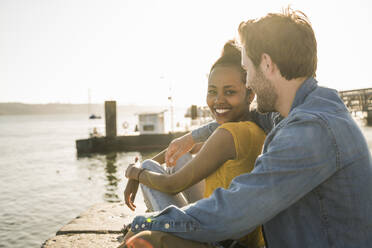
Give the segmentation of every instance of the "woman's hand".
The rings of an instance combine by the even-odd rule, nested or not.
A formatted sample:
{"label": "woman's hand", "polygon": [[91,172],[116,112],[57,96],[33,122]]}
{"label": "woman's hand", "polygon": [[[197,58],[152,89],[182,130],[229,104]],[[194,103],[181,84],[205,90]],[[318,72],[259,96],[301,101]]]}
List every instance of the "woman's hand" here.
{"label": "woman's hand", "polygon": [[[138,190],[139,183],[138,178],[138,174],[141,170],[137,167],[135,167],[139,159],[136,156],[135,160],[135,164],[130,164],[127,169],[125,173],[125,176],[129,179],[126,186],[124,193],[124,197],[125,203],[132,211],[134,211],[136,207],[134,204],[135,197]],[[139,171],[136,175],[136,169],[140,170]]]}
{"label": "woman's hand", "polygon": [[190,132],[188,134],[173,140],[169,145],[165,154],[165,161],[167,166],[170,167],[175,166],[178,159],[183,155],[192,149],[192,148],[195,143]]}
{"label": "woman's hand", "polygon": [[126,186],[124,193],[124,197],[125,203],[132,211],[134,211],[136,207],[134,204],[135,197],[138,190],[139,183],[137,180],[129,179]]}

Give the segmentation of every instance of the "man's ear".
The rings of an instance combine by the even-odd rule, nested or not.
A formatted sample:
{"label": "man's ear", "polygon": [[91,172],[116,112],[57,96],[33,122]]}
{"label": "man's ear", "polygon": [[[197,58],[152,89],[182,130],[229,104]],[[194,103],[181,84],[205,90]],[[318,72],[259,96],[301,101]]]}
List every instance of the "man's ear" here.
{"label": "man's ear", "polygon": [[255,95],[252,90],[247,88],[246,91],[246,103],[251,104],[255,96]]}
{"label": "man's ear", "polygon": [[276,67],[275,63],[274,63],[269,55],[265,53],[264,52],[261,56],[261,61],[260,66],[261,70],[264,74],[265,76],[270,77],[275,71]]}

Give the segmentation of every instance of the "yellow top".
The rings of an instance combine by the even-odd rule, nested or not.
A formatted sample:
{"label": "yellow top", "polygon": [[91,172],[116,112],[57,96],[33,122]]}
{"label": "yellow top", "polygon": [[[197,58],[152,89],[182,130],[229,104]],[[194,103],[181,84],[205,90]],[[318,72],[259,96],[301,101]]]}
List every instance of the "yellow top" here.
{"label": "yellow top", "polygon": [[[253,170],[256,159],[261,153],[263,144],[265,139],[265,135],[262,129],[261,129],[253,122],[246,121],[244,122],[231,122],[223,124],[218,128],[224,128],[232,134],[235,146],[236,154],[235,159],[226,161],[219,169],[205,179],[206,184],[205,185],[204,197],[206,198],[210,196],[216,188],[221,187],[227,189],[232,181],[235,177],[245,173],[248,173]],[[261,227],[260,227],[255,230],[241,239],[242,242],[252,247],[261,247],[265,245],[264,242]]]}

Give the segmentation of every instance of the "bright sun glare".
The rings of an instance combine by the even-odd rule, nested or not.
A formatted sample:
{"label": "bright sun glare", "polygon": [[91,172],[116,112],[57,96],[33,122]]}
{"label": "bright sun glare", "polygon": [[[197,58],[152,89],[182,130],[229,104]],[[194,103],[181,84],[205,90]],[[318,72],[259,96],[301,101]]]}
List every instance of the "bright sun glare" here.
{"label": "bright sun glare", "polygon": [[[3,0],[0,4],[0,55],[0,102],[46,103],[51,102],[76,103],[86,103],[88,98],[88,89],[91,89],[93,102],[101,103],[105,100],[112,99],[121,104],[163,105],[168,103],[168,96],[172,95],[176,105],[188,106],[192,104],[205,105],[207,74],[214,60],[218,57],[224,43],[237,35],[237,27],[241,21],[261,16],[269,12],[276,12],[288,5],[289,1],[181,1],[141,1],[127,0],[98,1],[82,0],[51,1]],[[318,79],[322,85],[340,90],[371,87],[372,81],[369,58],[372,56],[370,27],[372,23],[372,4],[369,0],[348,2],[340,1],[305,1],[291,1],[293,9],[300,9],[308,15],[313,25],[318,43]]]}

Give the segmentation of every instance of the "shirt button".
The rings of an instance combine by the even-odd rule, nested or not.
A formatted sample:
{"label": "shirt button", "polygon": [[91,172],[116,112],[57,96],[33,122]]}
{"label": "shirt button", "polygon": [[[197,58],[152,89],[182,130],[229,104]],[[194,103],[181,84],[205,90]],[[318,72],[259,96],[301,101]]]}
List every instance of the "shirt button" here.
{"label": "shirt button", "polygon": [[141,227],[144,228],[145,228],[145,224],[142,224]]}
{"label": "shirt button", "polygon": [[138,229],[139,225],[137,223],[135,226],[135,229]]}
{"label": "shirt button", "polygon": [[169,223],[166,223],[164,226],[165,229],[169,229],[170,226]]}

